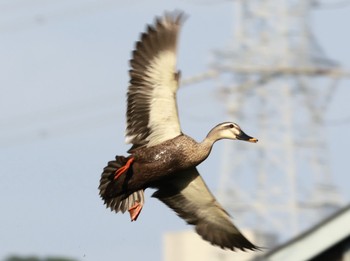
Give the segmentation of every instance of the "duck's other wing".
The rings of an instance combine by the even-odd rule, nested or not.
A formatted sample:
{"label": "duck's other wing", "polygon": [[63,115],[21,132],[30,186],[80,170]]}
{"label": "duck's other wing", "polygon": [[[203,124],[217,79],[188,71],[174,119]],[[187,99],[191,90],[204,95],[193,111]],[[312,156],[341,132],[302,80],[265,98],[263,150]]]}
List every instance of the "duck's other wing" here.
{"label": "duck's other wing", "polygon": [[152,195],[157,198],[174,210],[178,215],[190,224],[194,225],[197,233],[205,240],[209,241],[211,244],[220,246],[222,248],[227,248],[233,250],[236,248],[243,250],[249,249],[254,250],[258,248],[242,235],[238,229],[232,222],[229,215],[219,204],[209,190],[195,167],[183,173],[177,173],[176,179],[163,183],[158,186],[159,190]]}

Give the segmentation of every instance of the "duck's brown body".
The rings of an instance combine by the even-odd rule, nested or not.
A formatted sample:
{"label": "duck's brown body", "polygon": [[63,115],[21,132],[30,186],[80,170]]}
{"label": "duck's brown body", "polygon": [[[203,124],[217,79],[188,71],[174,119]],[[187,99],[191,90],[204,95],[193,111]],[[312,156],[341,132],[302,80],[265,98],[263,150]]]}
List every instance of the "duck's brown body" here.
{"label": "duck's brown body", "polygon": [[158,145],[137,150],[132,154],[135,160],[133,166],[134,173],[149,173],[157,179],[188,168],[196,166],[200,163],[205,160],[209,153],[210,148],[203,149],[203,145],[186,135],[182,135]]}
{"label": "duck's brown body", "polygon": [[[206,159],[210,152],[211,146],[202,143],[198,143],[193,139],[186,135],[181,135],[158,145],[146,148],[135,149],[128,158],[121,156],[116,156],[116,161],[111,161],[105,169],[101,179],[107,178],[109,181],[104,194],[104,198],[110,198],[122,195],[128,196],[130,194],[141,189],[145,189],[149,187],[158,187],[157,184],[162,183],[162,180],[171,178],[170,176],[192,167],[196,166]],[[127,172],[114,180],[115,172],[127,162],[132,156],[134,159],[132,164]]]}

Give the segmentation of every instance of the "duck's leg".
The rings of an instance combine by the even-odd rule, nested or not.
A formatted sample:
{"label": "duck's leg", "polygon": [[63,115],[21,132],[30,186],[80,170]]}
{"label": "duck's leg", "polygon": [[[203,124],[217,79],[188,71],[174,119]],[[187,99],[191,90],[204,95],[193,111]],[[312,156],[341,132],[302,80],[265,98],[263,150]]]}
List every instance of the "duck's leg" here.
{"label": "duck's leg", "polygon": [[131,165],[134,160],[134,158],[132,157],[129,159],[128,160],[125,165],[119,168],[115,173],[114,180],[118,179],[119,177],[129,169]]}
{"label": "duck's leg", "polygon": [[136,220],[141,212],[143,205],[142,203],[136,201],[134,205],[130,208],[128,210],[130,215],[131,221],[136,221]]}
{"label": "duck's leg", "polygon": [[[138,200],[136,200],[134,201],[134,205],[129,208],[128,210],[130,214],[131,221],[136,221],[136,220],[141,212],[143,206],[143,202],[144,200],[142,199],[140,203]],[[131,165],[134,160],[134,159],[132,156],[125,164],[125,165],[119,168],[115,173],[114,180],[118,179],[123,173],[127,172]],[[142,196],[143,198],[143,193],[142,192]]]}

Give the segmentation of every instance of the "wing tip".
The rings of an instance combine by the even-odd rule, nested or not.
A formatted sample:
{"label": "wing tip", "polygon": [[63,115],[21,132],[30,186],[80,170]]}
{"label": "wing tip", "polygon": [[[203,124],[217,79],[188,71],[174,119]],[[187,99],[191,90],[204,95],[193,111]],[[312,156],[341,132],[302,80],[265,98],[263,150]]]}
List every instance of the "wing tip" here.
{"label": "wing tip", "polygon": [[246,252],[244,251],[252,251],[261,250],[262,248],[257,246],[252,243],[244,236],[240,233],[238,234],[234,234],[218,233],[213,231],[210,233],[202,231],[198,225],[198,223],[195,228],[196,232],[202,237],[202,239],[208,242],[214,246],[217,246],[221,248],[221,249],[234,251],[239,250]]}
{"label": "wing tip", "polygon": [[177,25],[181,25],[187,20],[188,16],[185,12],[179,9],[175,9],[172,11],[165,11],[163,17],[166,22],[170,22],[175,24]]}

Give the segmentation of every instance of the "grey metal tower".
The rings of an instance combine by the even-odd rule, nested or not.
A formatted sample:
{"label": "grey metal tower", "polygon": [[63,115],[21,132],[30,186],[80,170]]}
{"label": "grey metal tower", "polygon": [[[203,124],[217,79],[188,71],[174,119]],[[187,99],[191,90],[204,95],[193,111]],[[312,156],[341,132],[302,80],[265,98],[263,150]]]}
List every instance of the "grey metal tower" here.
{"label": "grey metal tower", "polygon": [[[240,227],[252,228],[260,233],[273,232],[279,235],[282,240],[289,238],[333,211],[341,204],[341,198],[333,182],[328,160],[328,150],[324,125],[324,116],[339,78],[350,75],[341,70],[338,64],[325,56],[312,33],[309,21],[311,10],[316,1],[306,0],[236,0],[234,4],[234,23],[235,27],[233,41],[229,47],[214,53],[214,60],[208,73],[203,74],[203,78],[215,76],[219,86],[220,98],[226,101],[227,111],[231,118],[257,137],[260,142],[252,147],[242,143],[225,143],[219,191],[219,199],[234,216]],[[198,81],[202,77],[195,77],[193,81]]]}
{"label": "grey metal tower", "polygon": [[[243,0],[235,2],[235,22],[234,41],[228,49],[216,52],[212,69],[220,74],[219,81],[222,98],[226,100],[227,110],[232,119],[239,122],[260,138],[259,148],[242,144],[225,144],[224,159],[220,186],[221,198],[225,206],[249,227],[261,232],[272,231],[285,238],[293,235],[331,212],[341,204],[341,199],[333,183],[328,160],[328,150],[324,128],[324,116],[338,79],[342,74],[337,64],[324,55],[312,33],[309,22],[312,5],[315,1],[295,0]],[[232,155],[244,155],[232,164]]]}

